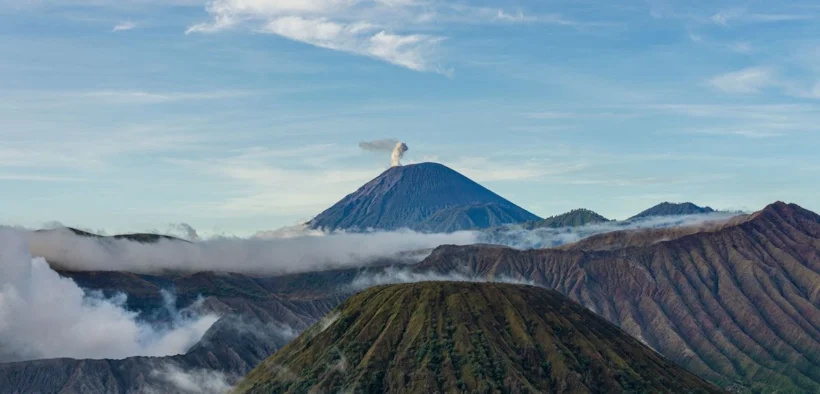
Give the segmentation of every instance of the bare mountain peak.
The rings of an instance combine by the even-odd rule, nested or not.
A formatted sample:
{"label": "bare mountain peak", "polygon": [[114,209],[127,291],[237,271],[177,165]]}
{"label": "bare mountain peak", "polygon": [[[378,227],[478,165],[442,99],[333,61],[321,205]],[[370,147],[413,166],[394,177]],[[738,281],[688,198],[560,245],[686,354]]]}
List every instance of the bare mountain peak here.
{"label": "bare mountain peak", "polygon": [[419,231],[438,232],[450,232],[469,229],[485,228],[508,223],[515,223],[539,219],[532,214],[452,169],[439,163],[426,162],[390,168],[310,221],[311,227],[332,230],[366,230],[370,229],[391,230],[406,228]]}

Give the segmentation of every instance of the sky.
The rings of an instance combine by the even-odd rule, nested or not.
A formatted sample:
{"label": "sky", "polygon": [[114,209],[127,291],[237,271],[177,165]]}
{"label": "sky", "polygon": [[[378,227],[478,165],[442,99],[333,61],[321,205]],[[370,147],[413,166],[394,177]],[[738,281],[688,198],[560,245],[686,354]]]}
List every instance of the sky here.
{"label": "sky", "polygon": [[392,138],[408,143],[404,164],[428,161],[444,163],[541,217],[583,207],[620,220],[662,201],[690,201],[720,209],[756,210],[779,199],[820,212],[820,5],[812,1],[555,0],[543,1],[341,0],[0,0],[0,223],[38,228],[55,222],[110,233],[166,229],[170,223],[188,223],[202,234],[253,234],[310,219],[390,166],[390,155],[360,150],[358,142]]}

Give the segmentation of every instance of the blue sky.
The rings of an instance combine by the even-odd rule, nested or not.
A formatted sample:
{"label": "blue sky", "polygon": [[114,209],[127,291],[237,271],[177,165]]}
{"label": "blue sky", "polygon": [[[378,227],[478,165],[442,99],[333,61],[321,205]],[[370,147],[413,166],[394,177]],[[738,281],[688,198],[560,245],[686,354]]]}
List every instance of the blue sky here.
{"label": "blue sky", "polygon": [[76,0],[56,1],[0,0],[0,207],[0,222],[35,227],[51,221],[110,232],[163,229],[170,223],[187,222],[203,233],[251,234],[308,219],[387,168],[389,157],[359,150],[357,142],[394,137],[410,145],[404,163],[439,160],[543,217],[584,206],[612,218],[625,218],[660,201],[689,201],[718,208],[756,210],[776,200],[791,201],[820,212],[820,6],[810,1],[619,1],[261,0]]}

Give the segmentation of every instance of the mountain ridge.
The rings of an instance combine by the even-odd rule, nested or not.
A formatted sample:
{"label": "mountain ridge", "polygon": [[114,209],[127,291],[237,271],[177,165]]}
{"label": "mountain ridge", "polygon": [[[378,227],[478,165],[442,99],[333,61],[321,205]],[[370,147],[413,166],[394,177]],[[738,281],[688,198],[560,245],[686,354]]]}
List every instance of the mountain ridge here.
{"label": "mountain ridge", "polygon": [[740,392],[763,393],[800,393],[820,391],[820,216],[796,205],[779,202],[717,231],[688,234],[670,240],[612,250],[549,249],[520,251],[501,247],[467,246],[440,246],[424,261],[413,267],[414,272],[426,272],[444,275],[451,273],[487,280],[502,278],[526,280],[558,291],[598,313],[677,363],[706,379],[725,387],[736,386]]}

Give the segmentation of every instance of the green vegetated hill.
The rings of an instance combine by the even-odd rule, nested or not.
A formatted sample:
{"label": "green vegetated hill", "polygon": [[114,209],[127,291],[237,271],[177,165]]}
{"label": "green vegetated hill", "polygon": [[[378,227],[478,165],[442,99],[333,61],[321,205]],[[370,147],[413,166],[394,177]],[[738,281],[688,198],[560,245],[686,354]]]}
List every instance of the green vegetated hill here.
{"label": "green vegetated hill", "polygon": [[717,393],[722,391],[672,363],[605,320],[555,291],[530,286],[490,283],[425,282],[375,287],[353,296],[327,317],[252,371],[237,387],[236,393],[435,393],[622,393]]}

